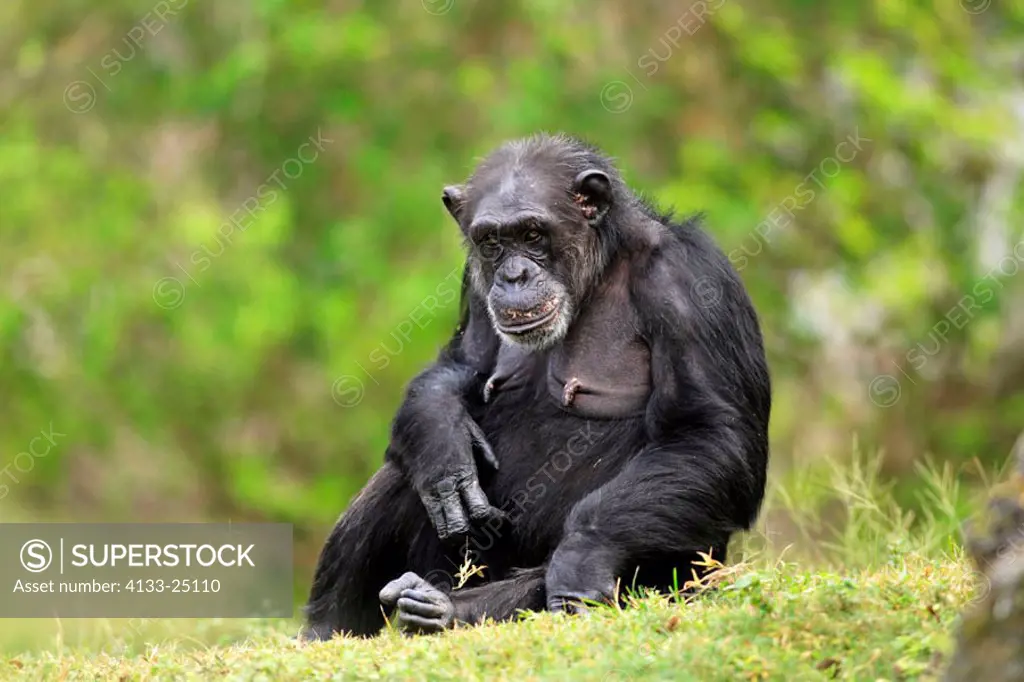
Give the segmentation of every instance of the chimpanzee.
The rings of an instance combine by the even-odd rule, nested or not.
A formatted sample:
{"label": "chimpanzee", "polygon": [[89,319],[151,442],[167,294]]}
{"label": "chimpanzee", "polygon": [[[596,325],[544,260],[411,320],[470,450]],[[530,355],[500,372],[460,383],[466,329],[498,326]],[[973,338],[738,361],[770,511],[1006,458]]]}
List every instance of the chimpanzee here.
{"label": "chimpanzee", "polygon": [[[385,463],[342,515],[322,550],[307,607],[307,638],[327,638],[337,632],[368,636],[383,627],[386,617],[409,632],[433,632],[461,623],[510,619],[520,610],[580,611],[589,602],[612,601],[628,588],[674,589],[690,578],[699,551],[723,561],[730,534],[753,524],[765,491],[771,387],[758,318],[737,273],[694,216],[681,222],[659,213],[629,189],[610,161],[597,149],[565,135],[539,135],[504,144],[482,161],[465,185],[444,188],[443,204],[459,226],[468,246],[460,324],[435,363],[412,380],[395,418]],[[484,575],[454,592],[446,580],[468,556]]]}

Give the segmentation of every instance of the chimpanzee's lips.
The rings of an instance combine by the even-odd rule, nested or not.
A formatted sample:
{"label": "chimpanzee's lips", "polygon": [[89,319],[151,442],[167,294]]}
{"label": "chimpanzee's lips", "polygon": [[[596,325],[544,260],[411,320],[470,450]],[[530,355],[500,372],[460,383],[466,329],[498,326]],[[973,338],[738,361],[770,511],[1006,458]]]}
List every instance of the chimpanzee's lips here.
{"label": "chimpanzee's lips", "polygon": [[502,332],[515,335],[528,332],[548,324],[559,314],[559,303],[556,299],[543,303],[533,310],[525,311],[514,309],[506,309],[498,316],[497,325]]}

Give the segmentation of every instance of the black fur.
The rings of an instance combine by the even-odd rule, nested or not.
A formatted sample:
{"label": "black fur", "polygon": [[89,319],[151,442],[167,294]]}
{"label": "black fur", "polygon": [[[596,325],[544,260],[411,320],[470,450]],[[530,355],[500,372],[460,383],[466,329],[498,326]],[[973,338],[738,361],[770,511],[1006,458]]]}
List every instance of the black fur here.
{"label": "black fur", "polygon": [[[768,456],[770,384],[757,317],[738,275],[695,218],[681,222],[657,213],[626,186],[614,166],[595,149],[565,136],[538,136],[504,145],[485,160],[465,187],[446,188],[444,203],[460,225],[470,246],[460,327],[436,363],[413,380],[395,420],[386,462],[341,518],[321,553],[308,606],[309,636],[324,638],[339,631],[368,636],[385,623],[377,592],[409,571],[449,591],[451,577],[470,549],[474,563],[486,566],[483,579],[448,596],[458,622],[511,618],[518,609],[575,609],[582,599],[610,600],[616,583],[666,589],[689,578],[696,552],[710,550],[721,561],[731,533],[752,525],[763,496]],[[506,309],[523,316],[534,301],[560,300],[556,321],[520,337],[501,337],[494,328]],[[488,220],[501,247],[483,256],[474,237]],[[415,613],[445,612],[445,627],[452,619],[444,598],[432,592]],[[544,244],[524,245],[524,229],[545,225]],[[519,280],[494,274],[516,257],[523,265]],[[430,590],[411,590],[399,604],[410,604]]]}

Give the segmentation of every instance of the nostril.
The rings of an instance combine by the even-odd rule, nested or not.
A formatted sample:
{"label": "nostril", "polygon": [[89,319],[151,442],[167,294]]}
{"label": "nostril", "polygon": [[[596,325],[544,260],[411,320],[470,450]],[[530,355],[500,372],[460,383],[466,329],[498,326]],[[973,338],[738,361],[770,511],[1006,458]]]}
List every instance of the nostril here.
{"label": "nostril", "polygon": [[526,266],[518,266],[520,267],[509,268],[503,271],[501,277],[504,282],[508,284],[521,284],[526,282],[528,275]]}

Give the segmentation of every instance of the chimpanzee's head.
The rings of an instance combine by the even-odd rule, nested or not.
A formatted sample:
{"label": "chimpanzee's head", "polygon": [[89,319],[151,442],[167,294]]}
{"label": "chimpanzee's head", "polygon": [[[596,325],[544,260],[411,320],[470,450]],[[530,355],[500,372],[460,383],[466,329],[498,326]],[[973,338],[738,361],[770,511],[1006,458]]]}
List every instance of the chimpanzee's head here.
{"label": "chimpanzee's head", "polygon": [[505,340],[537,351],[549,347],[565,337],[575,314],[605,267],[612,244],[610,220],[622,182],[609,162],[590,147],[569,137],[543,135],[504,144],[482,161],[466,185],[445,187],[443,204],[459,224],[468,244],[472,287],[485,300],[495,331]]}

